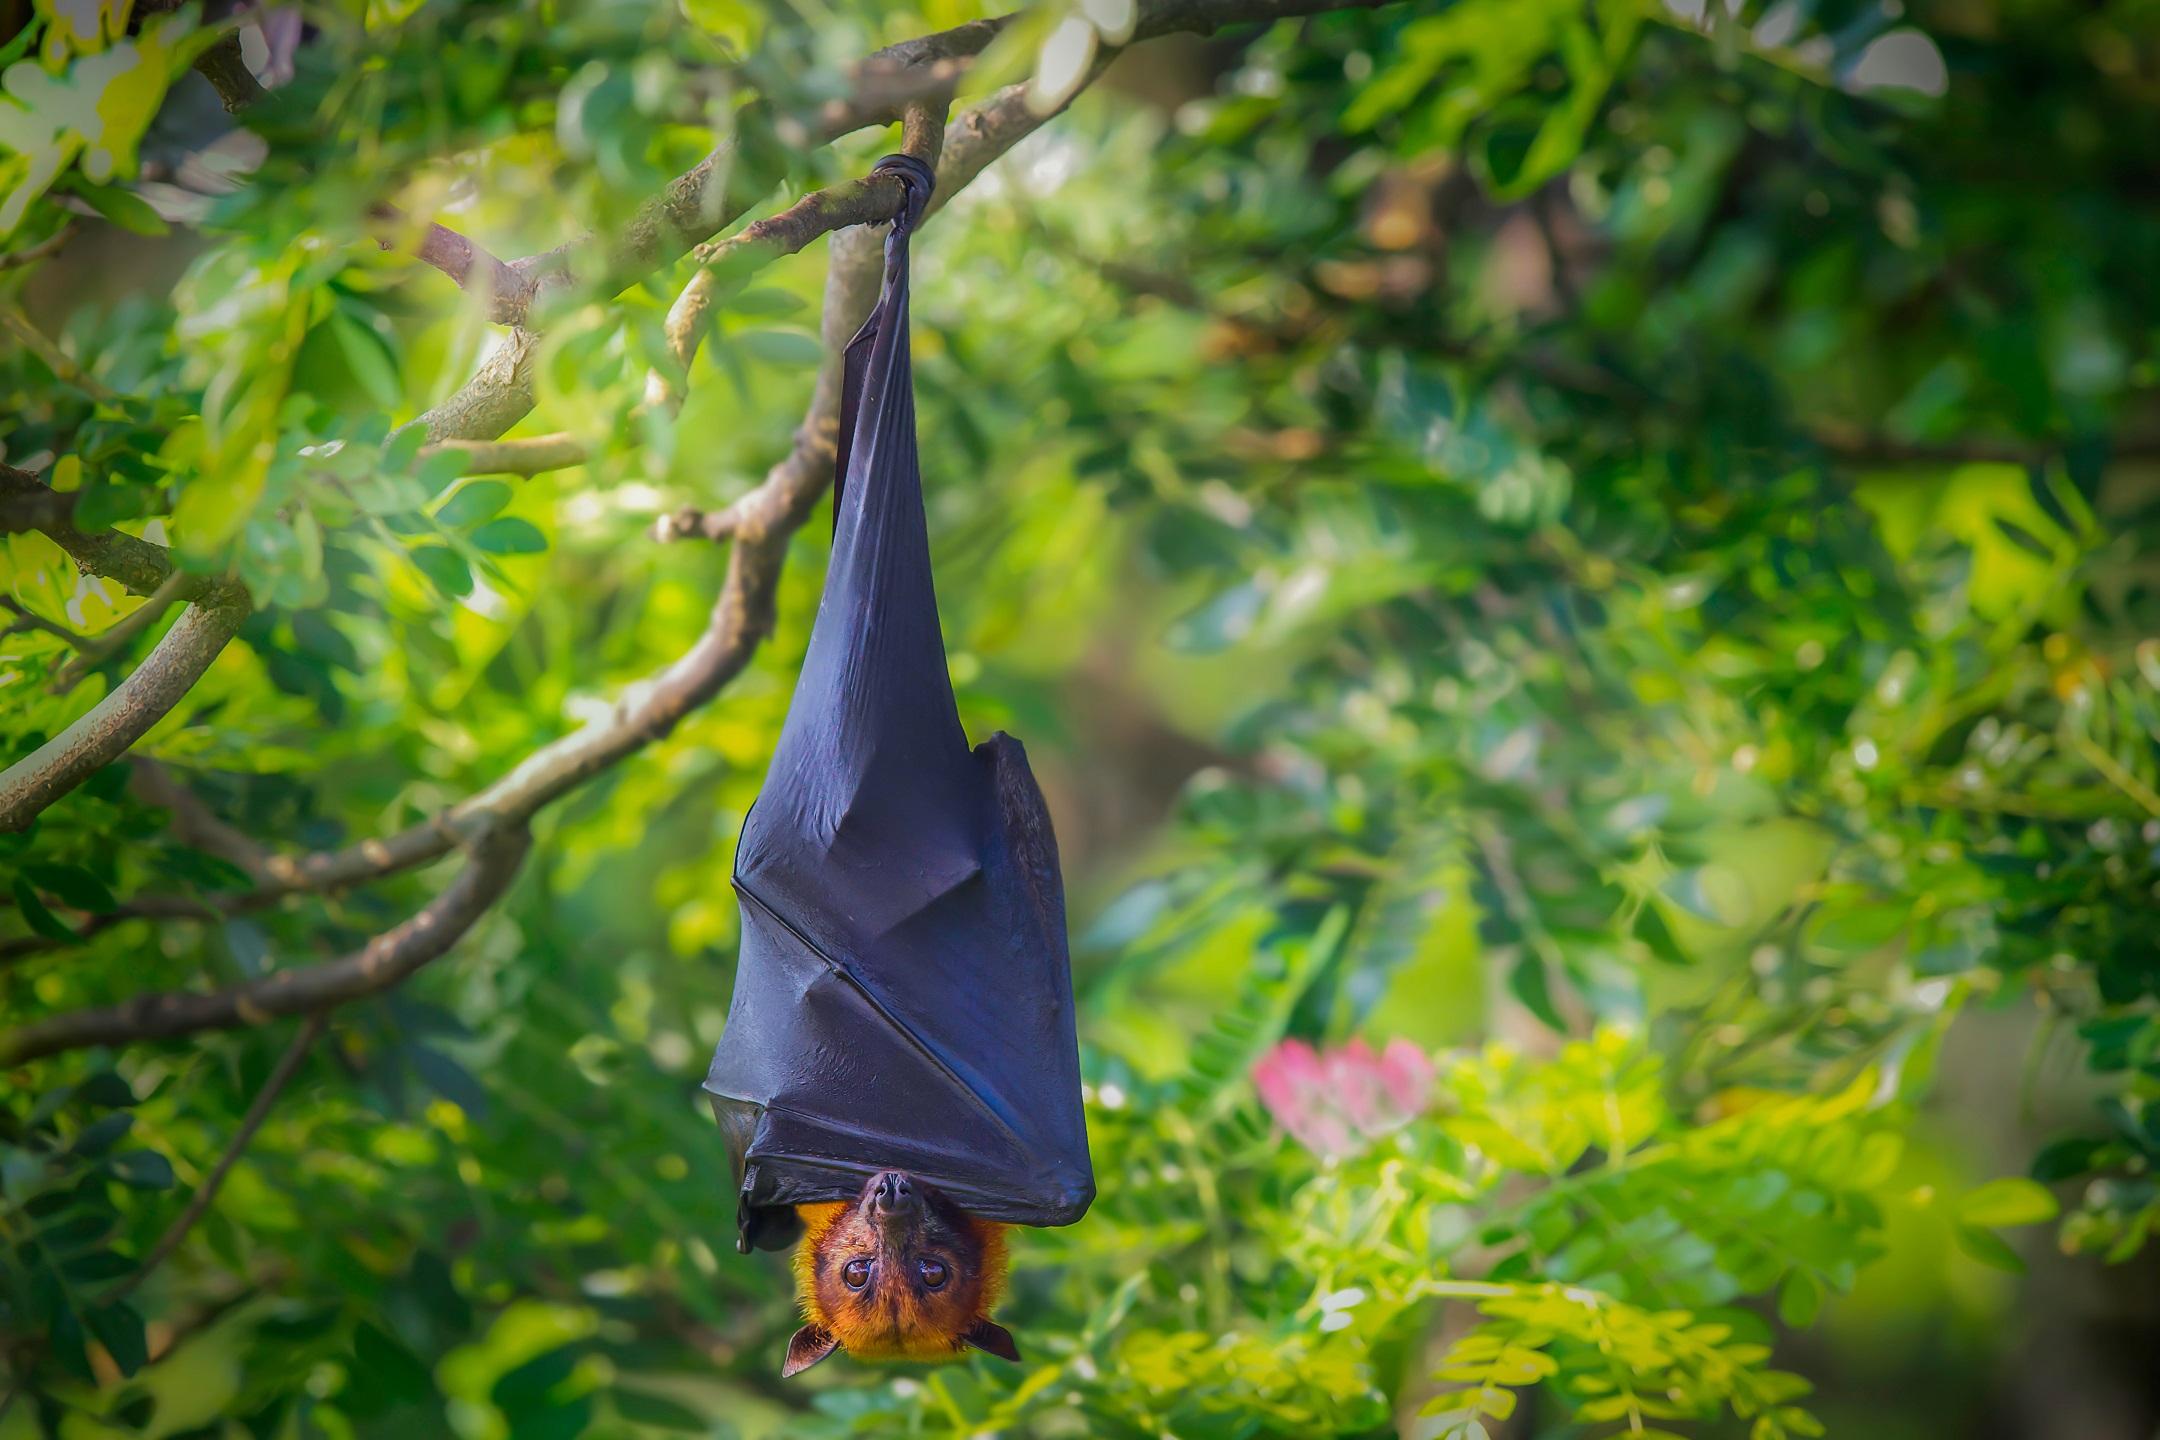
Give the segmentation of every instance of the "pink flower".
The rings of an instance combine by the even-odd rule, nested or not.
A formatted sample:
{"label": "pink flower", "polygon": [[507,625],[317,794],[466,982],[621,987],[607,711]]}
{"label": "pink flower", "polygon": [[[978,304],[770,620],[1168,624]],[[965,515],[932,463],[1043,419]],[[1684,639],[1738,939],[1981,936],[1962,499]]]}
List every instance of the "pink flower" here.
{"label": "pink flower", "polygon": [[1322,1054],[1302,1040],[1284,1040],[1253,1067],[1254,1084],[1272,1116],[1298,1142],[1324,1159],[1344,1158],[1356,1153],[1372,1140],[1399,1128],[1426,1109],[1436,1074],[1431,1061],[1416,1045],[1397,1037],[1377,1057],[1361,1038]]}

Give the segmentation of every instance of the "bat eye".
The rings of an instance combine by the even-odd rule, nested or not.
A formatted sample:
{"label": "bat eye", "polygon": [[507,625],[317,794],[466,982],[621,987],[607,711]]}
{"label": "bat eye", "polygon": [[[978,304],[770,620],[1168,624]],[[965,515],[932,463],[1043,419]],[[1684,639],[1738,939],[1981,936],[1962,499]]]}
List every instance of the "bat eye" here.
{"label": "bat eye", "polygon": [[846,1262],[842,1270],[843,1282],[852,1290],[862,1290],[868,1283],[871,1266],[867,1259],[855,1258]]}
{"label": "bat eye", "polygon": [[949,1278],[949,1270],[944,1262],[934,1259],[926,1259],[920,1262],[919,1271],[923,1284],[931,1290],[942,1288]]}

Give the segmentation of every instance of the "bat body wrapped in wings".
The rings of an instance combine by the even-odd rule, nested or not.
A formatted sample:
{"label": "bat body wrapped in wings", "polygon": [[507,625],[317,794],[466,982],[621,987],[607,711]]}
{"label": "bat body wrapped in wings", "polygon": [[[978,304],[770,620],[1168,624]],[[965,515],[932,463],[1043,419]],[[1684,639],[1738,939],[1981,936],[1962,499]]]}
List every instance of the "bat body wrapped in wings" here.
{"label": "bat body wrapped in wings", "polygon": [[[860,1355],[1012,1350],[986,1315],[1002,1282],[1002,1225],[1066,1225],[1082,1217],[1095,1194],[1083,1115],[1061,879],[1049,816],[1020,744],[1002,733],[970,750],[950,685],[932,583],[916,443],[908,316],[908,236],[934,184],[928,168],[907,156],[880,161],[906,185],[908,201],[888,240],[881,300],[847,352],[831,562],[810,644],[767,779],[742,831],[733,878],[744,917],[735,992],[705,1086],[738,1168],[738,1249],[780,1249],[809,1233],[798,1266],[809,1323],[790,1351],[790,1372],[821,1357],[812,1330]],[[818,1295],[819,1265],[841,1281]],[[902,1265],[913,1300],[891,1288]]]}

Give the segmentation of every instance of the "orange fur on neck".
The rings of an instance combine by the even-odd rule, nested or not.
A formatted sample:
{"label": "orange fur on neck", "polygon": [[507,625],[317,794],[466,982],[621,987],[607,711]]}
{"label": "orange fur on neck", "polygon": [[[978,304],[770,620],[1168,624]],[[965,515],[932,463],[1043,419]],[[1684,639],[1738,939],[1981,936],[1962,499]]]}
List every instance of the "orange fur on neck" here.
{"label": "orange fur on neck", "polygon": [[962,1338],[978,1319],[987,1319],[1005,1292],[1009,1260],[1006,1224],[964,1216],[978,1247],[979,1292],[973,1306],[942,1318],[912,1307],[902,1313],[899,1336],[869,1332],[843,1314],[833,1312],[819,1299],[816,1260],[836,1221],[856,1207],[845,1201],[796,1206],[805,1231],[791,1262],[805,1322],[828,1330],[851,1356],[860,1359],[952,1360],[967,1350]]}

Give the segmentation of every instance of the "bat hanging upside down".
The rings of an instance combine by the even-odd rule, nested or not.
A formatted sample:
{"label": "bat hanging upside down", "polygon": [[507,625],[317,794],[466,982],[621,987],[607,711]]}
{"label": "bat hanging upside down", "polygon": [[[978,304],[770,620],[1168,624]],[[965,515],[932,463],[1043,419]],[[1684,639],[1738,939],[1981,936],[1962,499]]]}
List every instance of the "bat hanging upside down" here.
{"label": "bat hanging upside down", "polygon": [[1012,1335],[988,1317],[1004,1290],[1007,1260],[1004,1225],[971,1217],[930,1185],[901,1171],[886,1171],[870,1177],[858,1200],[797,1206],[806,1229],[793,1261],[806,1322],[790,1340],[782,1375],[793,1376],[841,1348],[857,1359],[952,1360],[972,1347],[1013,1362],[1020,1358]]}

